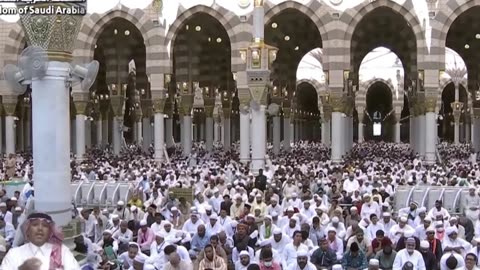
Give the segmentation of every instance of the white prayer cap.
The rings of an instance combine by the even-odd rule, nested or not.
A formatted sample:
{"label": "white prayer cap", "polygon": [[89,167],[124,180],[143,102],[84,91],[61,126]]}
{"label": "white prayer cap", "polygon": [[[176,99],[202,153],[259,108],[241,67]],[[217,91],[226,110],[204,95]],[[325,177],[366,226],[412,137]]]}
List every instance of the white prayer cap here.
{"label": "white prayer cap", "polygon": [[336,234],[336,229],[334,227],[330,226],[329,228],[328,226],[327,232],[335,232]]}
{"label": "white prayer cap", "polygon": [[457,217],[453,216],[450,218],[450,221],[457,221],[458,220]]}
{"label": "white prayer cap", "polygon": [[478,238],[472,239],[478,244],[480,244],[480,237],[476,237]]}
{"label": "white prayer cap", "polygon": [[343,266],[341,264],[337,264],[332,266],[332,270],[343,270]]}
{"label": "white prayer cap", "polygon": [[297,253],[297,257],[308,257],[308,250],[304,249],[300,249]]}
{"label": "white prayer cap", "polygon": [[3,203],[0,203],[0,207],[7,207],[6,203],[5,202],[1,202]]}
{"label": "white prayer cap", "polygon": [[260,240],[258,244],[260,247],[264,247],[271,244],[271,239],[269,238],[270,239],[265,239],[261,241]]}
{"label": "white prayer cap", "polygon": [[420,248],[426,249],[430,247],[430,245],[428,241],[426,240],[422,240],[420,243]]}
{"label": "white prayer cap", "polygon": [[143,263],[141,264],[145,263],[146,259],[146,257],[139,255],[137,255],[134,260],[135,261],[139,263]]}
{"label": "white prayer cap", "polygon": [[242,250],[239,255],[239,257],[246,256],[250,256],[248,251],[244,250]]}
{"label": "white prayer cap", "polygon": [[404,235],[406,238],[413,237],[414,233],[412,230],[408,230],[406,231],[405,231]]}
{"label": "white prayer cap", "polygon": [[299,218],[297,216],[293,216],[290,220],[293,220],[297,222],[299,221]]}
{"label": "white prayer cap", "polygon": [[349,209],[352,211],[356,211],[359,209],[357,207],[353,206]]}
{"label": "white prayer cap", "polygon": [[289,212],[294,212],[294,208],[291,206],[289,206],[286,211]]}
{"label": "white prayer cap", "polygon": [[339,218],[336,216],[335,215],[332,219],[332,223],[339,223]]}
{"label": "white prayer cap", "polygon": [[400,221],[403,222],[407,222],[408,221],[407,217],[403,216],[401,218],[400,216]]}
{"label": "white prayer cap", "polygon": [[23,210],[22,207],[17,206],[16,208],[15,206],[15,211],[22,211]]}
{"label": "white prayer cap", "polygon": [[367,193],[363,195],[363,198],[370,198],[371,197],[370,194]]}
{"label": "white prayer cap", "polygon": [[140,222],[140,226],[147,226],[148,225],[146,220],[141,220]]}
{"label": "white prayer cap", "polygon": [[426,213],[426,208],[425,207],[421,207],[418,209],[418,213]]}
{"label": "white prayer cap", "polygon": [[212,213],[209,217],[209,219],[217,220],[218,219],[218,215],[216,213]]}
{"label": "white prayer cap", "polygon": [[253,214],[249,214],[248,213],[247,218],[250,218],[255,219],[255,216]]}
{"label": "white prayer cap", "polygon": [[112,232],[112,231],[108,229],[107,229],[103,231],[103,234],[110,234],[111,236]]}
{"label": "white prayer cap", "polygon": [[266,219],[272,220],[272,216],[268,215],[267,215],[263,218]]}
{"label": "white prayer cap", "polygon": [[135,206],[131,206],[130,209],[132,212],[137,210],[137,207]]}
{"label": "white prayer cap", "polygon": [[292,197],[297,197],[298,196],[296,192],[293,192],[292,195]]}
{"label": "white prayer cap", "polygon": [[271,214],[272,218],[274,217],[278,217],[278,213],[275,211],[274,210]]}
{"label": "white prayer cap", "polygon": [[281,229],[277,227],[277,229],[276,227],[273,231],[274,236],[276,234],[279,235],[277,234],[282,234],[282,230]]}
{"label": "white prayer cap", "polygon": [[379,260],[375,259],[370,259],[369,261],[369,265],[372,266],[379,266]]}
{"label": "white prayer cap", "polygon": [[205,210],[207,211],[211,211],[212,210],[212,206],[211,205],[207,205],[206,207],[205,205]]}
{"label": "white prayer cap", "polygon": [[238,222],[235,220],[234,220],[230,222],[231,227],[234,228],[238,225]]}
{"label": "white prayer cap", "polygon": [[112,220],[115,219],[119,219],[119,215],[115,214],[114,214],[111,216]]}
{"label": "white prayer cap", "polygon": [[120,200],[120,201],[117,202],[117,206],[124,206],[124,202]]}
{"label": "white prayer cap", "polygon": [[168,234],[164,239],[165,242],[172,244],[179,242],[181,239],[180,237],[176,237],[176,236],[172,234]]}
{"label": "white prayer cap", "polygon": [[449,236],[454,233],[458,233],[458,229],[456,227],[452,226],[450,228],[449,226],[446,230],[446,234]]}
{"label": "white prayer cap", "polygon": [[426,230],[427,234],[429,232],[435,232],[435,228],[431,226],[429,226]]}
{"label": "white prayer cap", "polygon": [[13,197],[12,196],[11,201],[17,201],[17,198],[15,197]]}
{"label": "white prayer cap", "polygon": [[174,206],[174,208],[173,206],[170,210],[171,212],[176,211],[178,211],[178,208]]}
{"label": "white prayer cap", "polygon": [[165,232],[161,231],[157,231],[155,234],[155,236],[162,238],[165,238],[166,235]]}

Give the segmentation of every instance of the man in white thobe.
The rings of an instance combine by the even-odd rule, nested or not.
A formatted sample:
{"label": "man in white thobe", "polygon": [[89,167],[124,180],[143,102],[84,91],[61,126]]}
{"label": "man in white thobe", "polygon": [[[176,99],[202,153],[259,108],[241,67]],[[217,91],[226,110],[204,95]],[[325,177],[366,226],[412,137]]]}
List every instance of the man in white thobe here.
{"label": "man in white thobe", "polygon": [[403,249],[397,252],[393,265],[392,270],[399,270],[403,269],[404,265],[410,262],[413,266],[413,270],[427,270],[422,255],[419,251],[415,250],[415,246],[416,246],[414,238],[408,238],[406,241],[406,248]]}
{"label": "man in white thobe", "polygon": [[463,207],[465,215],[468,218],[474,223],[477,221],[480,213],[479,209],[480,203],[480,197],[476,193],[475,187],[473,186],[472,185],[469,189],[469,193],[468,195],[464,197],[463,203]]}

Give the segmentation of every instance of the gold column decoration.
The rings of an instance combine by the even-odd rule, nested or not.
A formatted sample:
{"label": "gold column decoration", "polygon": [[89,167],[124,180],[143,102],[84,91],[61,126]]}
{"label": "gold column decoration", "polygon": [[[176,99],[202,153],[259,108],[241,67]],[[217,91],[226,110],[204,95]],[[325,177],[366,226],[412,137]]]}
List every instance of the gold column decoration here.
{"label": "gold column decoration", "polygon": [[[20,15],[21,22],[27,41],[28,45],[41,47],[46,50],[50,61],[72,62],[72,55],[80,28],[83,17],[78,15],[86,15],[86,3],[72,3],[50,2],[48,3],[17,3],[18,8],[51,8],[55,10],[59,9],[71,11],[64,14],[56,12],[53,14],[45,14],[39,15],[28,12]],[[74,12],[78,14],[67,14]]]}
{"label": "gold column decoration", "polygon": [[290,107],[283,107],[282,109],[284,117],[285,118],[291,118],[292,110]]}
{"label": "gold column decoration", "polygon": [[15,116],[16,114],[16,109],[18,102],[18,97],[16,96],[12,95],[10,96],[3,96],[2,99],[3,106],[6,116]]}
{"label": "gold column decoration", "polygon": [[451,105],[451,107],[453,111],[454,120],[459,122],[461,114],[463,107],[464,104],[460,102],[452,102]]}
{"label": "gold column decoration", "polygon": [[207,118],[213,118],[213,113],[215,106],[215,98],[209,97],[204,97],[204,100],[205,114]]}
{"label": "gold column decoration", "polygon": [[425,110],[427,113],[430,112],[436,112],[436,105],[437,101],[436,97],[427,97],[425,100]]}
{"label": "gold column decoration", "polygon": [[125,98],[121,96],[113,96],[112,95],[111,100],[112,111],[115,117],[123,117],[124,115],[124,102]]}
{"label": "gold column decoration", "polygon": [[144,118],[150,118],[152,115],[152,100],[150,99],[143,99],[142,98],[141,103],[142,114]]}
{"label": "gold column decoration", "polygon": [[344,112],[345,110],[345,101],[343,97],[344,96],[330,96],[329,99],[329,103],[331,106],[332,112]]}
{"label": "gold column decoration", "polygon": [[165,105],[167,100],[165,99],[154,99],[153,102],[153,109],[155,113],[165,113]]}
{"label": "gold column decoration", "polygon": [[192,109],[193,109],[194,95],[190,94],[182,94],[180,100],[179,113],[182,115],[187,116],[191,115]]}
{"label": "gold column decoration", "polygon": [[76,101],[74,102],[75,106],[76,114],[79,115],[86,115],[86,114],[88,103],[87,101]]}

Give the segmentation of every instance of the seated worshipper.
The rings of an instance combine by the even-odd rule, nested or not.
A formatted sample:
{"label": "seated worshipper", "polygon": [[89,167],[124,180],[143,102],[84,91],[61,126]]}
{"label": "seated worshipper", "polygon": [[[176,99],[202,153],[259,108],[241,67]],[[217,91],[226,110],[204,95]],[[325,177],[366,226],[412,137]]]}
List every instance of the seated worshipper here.
{"label": "seated worshipper", "polygon": [[68,248],[62,244],[63,240],[52,219],[49,215],[41,213],[34,213],[29,215],[25,223],[23,224],[22,229],[26,238],[29,243],[10,249],[2,262],[1,269],[9,270],[20,269],[23,263],[30,258],[34,257],[40,260],[41,265],[38,269],[42,270],[53,269],[70,269],[75,270],[81,268],[75,258]]}
{"label": "seated worshipper", "polygon": [[195,254],[197,254],[204,249],[207,244],[209,244],[210,239],[210,235],[206,234],[206,229],[204,225],[199,225],[197,229],[197,233],[192,237],[191,246],[191,251],[195,252]]}
{"label": "seated worshipper", "polygon": [[111,247],[116,254],[118,250],[118,243],[112,236],[112,232],[109,230],[105,230],[103,233],[103,238],[96,244],[104,250],[108,247]]}
{"label": "seated worshipper", "polygon": [[317,270],[316,266],[313,263],[309,262],[309,258],[308,251],[304,250],[299,250],[297,254],[297,257],[294,263],[288,265],[287,270]]}
{"label": "seated worshipper", "polygon": [[252,263],[251,260],[249,252],[245,250],[244,250],[240,252],[239,257],[240,258],[235,264],[235,270],[247,270],[248,266]]}
{"label": "seated worshipper", "polygon": [[397,252],[393,250],[392,246],[390,245],[384,245],[382,250],[381,250],[376,253],[375,259],[379,260],[379,265],[381,269],[386,270],[391,270],[393,267]]}
{"label": "seated worshipper", "polygon": [[346,230],[345,226],[340,220],[337,216],[333,216],[335,217],[332,217],[329,227],[334,228],[336,233],[337,237],[343,240],[346,240]]}
{"label": "seated worshipper", "polygon": [[216,213],[212,213],[209,217],[209,220],[205,227],[206,227],[206,231],[208,235],[215,235],[219,233],[223,229],[222,225],[218,222],[218,216]]}
{"label": "seated worshipper", "polygon": [[174,206],[170,210],[170,214],[168,218],[167,216],[167,220],[173,225],[175,229],[181,229],[185,221],[185,218],[178,208]]}
{"label": "seated worshipper", "polygon": [[258,240],[259,242],[270,238],[273,234],[273,232],[277,226],[273,224],[272,223],[272,218],[270,215],[266,215],[263,223],[260,227],[259,230],[259,236]]}
{"label": "seated worshipper", "polygon": [[368,265],[368,270],[380,270],[380,264],[378,260],[376,259],[370,259]]}
{"label": "seated worshipper", "polygon": [[162,215],[160,213],[156,213],[154,219],[155,219],[154,223],[150,225],[150,228],[154,231],[152,232],[156,233],[163,230],[164,224],[164,220],[163,222]]}
{"label": "seated worshipper", "polygon": [[111,215],[111,219],[108,223],[106,228],[112,231],[112,235],[113,234],[118,230],[120,229],[120,217],[119,219],[118,215]]}
{"label": "seated worshipper", "polygon": [[429,227],[426,231],[427,236],[426,240],[429,242],[430,248],[430,249],[435,256],[436,258],[436,260],[438,260],[442,257],[443,253],[442,242],[438,239],[435,236],[435,230],[433,227]]}
{"label": "seated worshipper", "polygon": [[214,248],[209,244],[205,246],[204,250],[205,258],[200,261],[199,266],[199,270],[227,270],[227,265],[224,260],[216,254]]}
{"label": "seated worshipper", "polygon": [[391,217],[391,213],[387,212],[383,212],[385,213],[382,213],[382,219],[380,222],[384,227],[385,236],[389,237],[393,242],[392,237],[392,236],[390,233],[392,228],[397,224]]}
{"label": "seated worshipper", "polygon": [[138,231],[137,238],[137,242],[140,248],[142,253],[146,254],[148,256],[150,253],[150,247],[155,238],[155,234],[151,228],[149,228],[146,220],[142,220],[141,222],[140,220],[140,228]]}
{"label": "seated worshipper", "polygon": [[406,240],[406,248],[401,250],[397,252],[393,265],[392,270],[398,270],[402,269],[407,262],[410,262],[413,266],[412,270],[426,270],[426,269],[422,254],[418,251],[414,249],[416,248],[415,244],[415,238],[410,238]]}
{"label": "seated worshipper", "polygon": [[442,257],[440,261],[440,270],[457,270],[464,269],[465,265],[465,261],[463,256],[457,253],[453,252],[446,252]]}
{"label": "seated worshipper", "polygon": [[349,250],[351,245],[355,242],[367,259],[368,258],[374,255],[372,247],[371,242],[368,238],[364,236],[364,232],[361,229],[357,231],[355,235],[348,240],[346,249]]}
{"label": "seated worshipper", "polygon": [[418,225],[415,229],[415,233],[414,236],[418,238],[420,240],[425,240],[427,236],[426,234],[426,230],[430,227],[431,227],[432,223],[430,218],[425,218],[423,221],[423,223]]}
{"label": "seated worshipper", "polygon": [[191,264],[191,259],[189,254],[186,248],[178,245],[172,244],[178,242],[179,238],[173,239],[167,239],[168,237],[164,240],[168,245],[165,246],[163,250],[159,254],[152,256],[145,261],[145,267],[153,269],[157,269],[162,270],[168,259],[169,255],[173,253],[177,253],[180,257],[182,261],[190,262]]}
{"label": "seated worshipper", "polygon": [[283,251],[286,245],[291,242],[291,238],[288,236],[282,233],[282,232],[280,228],[277,228],[273,230],[273,238],[271,242],[272,247],[273,249],[278,251],[281,254],[283,254]]}
{"label": "seated worshipper", "polygon": [[150,250],[150,257],[154,257],[154,256],[163,252],[164,247],[168,245],[168,244],[165,240],[166,236],[165,232],[160,231],[155,233],[155,240],[151,243]]}
{"label": "seated worshipper", "polygon": [[411,231],[406,231],[403,236],[401,236],[396,245],[396,251],[398,251],[405,248],[405,241],[409,238],[414,238],[416,243],[416,247],[418,251],[420,247],[420,240],[416,237],[414,235]]}
{"label": "seated worshipper", "polygon": [[357,243],[355,242],[350,245],[347,252],[344,255],[342,259],[342,265],[344,269],[363,269],[367,268],[367,258],[363,252],[360,249]]}
{"label": "seated worshipper", "polygon": [[281,264],[284,266],[294,264],[295,260],[296,260],[298,251],[302,250],[306,250],[308,253],[308,248],[306,245],[302,244],[302,232],[300,231],[295,231],[292,236],[293,236],[293,241],[286,245],[283,251],[283,257],[282,255],[284,262]]}
{"label": "seated worshipper", "polygon": [[409,207],[399,209],[398,214],[400,216],[407,216],[408,222],[409,225],[413,227],[414,227],[414,222],[417,217],[419,213],[418,203],[414,201],[411,201]]}
{"label": "seated worshipper", "polygon": [[232,238],[235,246],[239,243],[243,243],[251,247],[251,248],[255,248],[256,240],[249,235],[251,234],[248,234],[249,229],[249,225],[245,223],[238,223],[236,231]]}
{"label": "seated worshipper", "polygon": [[403,216],[399,218],[399,222],[398,224],[393,226],[390,230],[390,237],[394,244],[396,244],[403,235],[408,231],[410,235],[414,235],[415,231],[411,226],[407,224],[408,219],[404,216]]}
{"label": "seated worshipper", "polygon": [[315,250],[311,256],[311,262],[319,269],[330,269],[333,265],[337,263],[337,257],[334,251],[329,248],[328,242],[326,238],[322,238],[320,241],[320,245],[318,249]]}
{"label": "seated worshipper", "polygon": [[272,250],[265,249],[264,251],[262,248],[261,255],[259,261],[260,270],[280,270],[282,269],[278,261],[276,261],[273,257]]}
{"label": "seated worshipper", "polygon": [[182,228],[182,231],[189,233],[192,237],[197,231],[198,226],[205,224],[199,218],[199,214],[195,209],[191,209],[193,210],[190,216],[190,218],[186,220]]}
{"label": "seated worshipper", "polygon": [[368,239],[374,239],[376,236],[376,232],[379,230],[384,230],[384,225],[378,222],[378,218],[376,214],[371,214],[370,217],[370,222],[367,227],[365,233]]}
{"label": "seated worshipper", "polygon": [[447,237],[445,237],[442,243],[444,253],[451,252],[449,251],[455,252],[463,256],[471,249],[471,244],[462,239],[458,238],[458,229],[455,227],[449,227],[446,229],[446,233]]}
{"label": "seated worshipper", "polygon": [[477,266],[478,258],[474,253],[468,253],[465,258],[465,269],[468,270],[479,270],[480,268]]}
{"label": "seated worshipper", "polygon": [[437,200],[436,202],[435,200],[435,206],[428,212],[427,216],[431,218],[433,220],[437,218],[437,216],[442,216],[443,220],[448,220],[450,219],[450,215],[446,209],[441,206],[443,206],[443,202],[441,200]]}
{"label": "seated worshipper", "polygon": [[118,259],[120,263],[123,267],[123,269],[134,270],[138,269],[133,267],[136,265],[135,261],[138,261],[137,262],[142,260],[144,262],[147,258],[148,260],[148,256],[142,253],[138,244],[134,242],[131,242],[128,247],[128,250],[124,252],[119,255]]}
{"label": "seated worshipper", "polygon": [[462,239],[465,239],[465,228],[461,225],[458,222],[458,218],[454,216],[452,216],[449,221],[450,226],[452,227],[456,227],[458,231],[458,237]]}
{"label": "seated worshipper", "polygon": [[133,232],[129,229],[128,228],[128,222],[124,220],[123,219],[120,223],[120,229],[115,232],[112,236],[117,242],[118,244],[118,254],[120,254],[128,250],[129,243],[133,241]]}
{"label": "seated worshipper", "polygon": [[[215,252],[216,255],[222,258],[223,258],[226,264],[228,263],[228,257],[226,252],[223,248],[219,243],[219,237],[216,235],[212,235],[210,238],[210,242],[209,244],[214,248]],[[200,262],[200,261],[204,259],[204,249],[203,249],[198,253],[197,258],[195,263],[198,265]],[[194,267],[194,268],[198,268],[199,267]]]}
{"label": "seated worshipper", "polygon": [[262,260],[263,256],[263,252],[267,251],[268,249],[271,253],[271,256],[273,256],[273,260],[278,263],[281,264],[283,260],[282,258],[282,254],[281,254],[276,250],[273,249],[271,244],[272,240],[273,239],[266,239],[268,240],[264,240],[259,243],[260,251],[259,249],[256,253],[255,251],[255,256],[254,260],[255,262],[259,262]]}
{"label": "seated worshipper", "polygon": [[181,260],[181,259],[178,253],[174,252],[168,256],[168,261],[163,268],[163,270],[193,270],[193,266],[191,262]]}
{"label": "seated worshipper", "polygon": [[376,238],[374,239],[373,240],[371,244],[372,245],[373,253],[375,254],[381,250],[382,250],[384,246],[389,245],[391,246],[392,244],[391,240],[387,237],[384,235],[384,231],[382,230],[378,230],[376,233]]}
{"label": "seated worshipper", "polygon": [[293,216],[289,221],[289,223],[285,225],[282,229],[284,234],[291,236],[292,236],[294,232],[300,230],[299,220],[297,216]]}
{"label": "seated worshipper", "polygon": [[327,230],[327,239],[330,249],[334,251],[336,254],[338,262],[339,261],[342,259],[344,250],[343,249],[343,241],[339,238],[336,236],[336,232],[335,228],[331,227],[330,226]]}
{"label": "seated worshipper", "polygon": [[254,258],[255,252],[255,250],[249,246],[246,246],[245,243],[240,243],[232,249],[232,253],[231,260],[234,264],[238,261],[240,260],[239,254],[243,251],[245,250],[246,251],[250,254],[250,258]]}
{"label": "seated worshipper", "polygon": [[424,240],[420,242],[420,251],[423,257],[425,263],[426,269],[437,270],[439,265],[434,254],[432,253],[430,249],[430,245],[428,241],[426,240]]}
{"label": "seated worshipper", "polygon": [[116,215],[118,216],[120,220],[128,220],[128,219],[130,215],[130,210],[125,207],[125,203],[122,201],[118,201],[117,204],[117,208],[113,211],[112,215]]}
{"label": "seated worshipper", "polygon": [[3,237],[7,244],[7,248],[8,247],[12,246],[16,231],[14,227],[11,223],[6,222],[1,216],[0,218],[0,236]]}

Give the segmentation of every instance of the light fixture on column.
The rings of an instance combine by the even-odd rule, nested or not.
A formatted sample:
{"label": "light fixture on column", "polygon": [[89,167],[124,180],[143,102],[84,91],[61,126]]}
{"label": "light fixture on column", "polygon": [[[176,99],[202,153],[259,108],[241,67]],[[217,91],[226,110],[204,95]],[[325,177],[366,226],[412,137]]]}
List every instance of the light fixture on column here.
{"label": "light fixture on column", "polygon": [[96,76],[97,76],[99,68],[99,62],[95,60],[92,61],[92,62],[86,65],[79,65],[71,66],[71,71],[70,71],[72,78],[71,82],[75,84],[76,83],[80,82],[82,91],[88,91],[93,84],[94,84]]}
{"label": "light fixture on column", "polygon": [[26,90],[27,86],[26,85],[31,83],[32,78],[42,78],[46,75],[46,71],[48,67],[48,63],[47,54],[42,48],[35,46],[29,46],[22,52],[19,58],[19,66],[11,64],[6,65],[4,69],[4,77],[7,82],[15,93],[19,94],[23,94]]}

